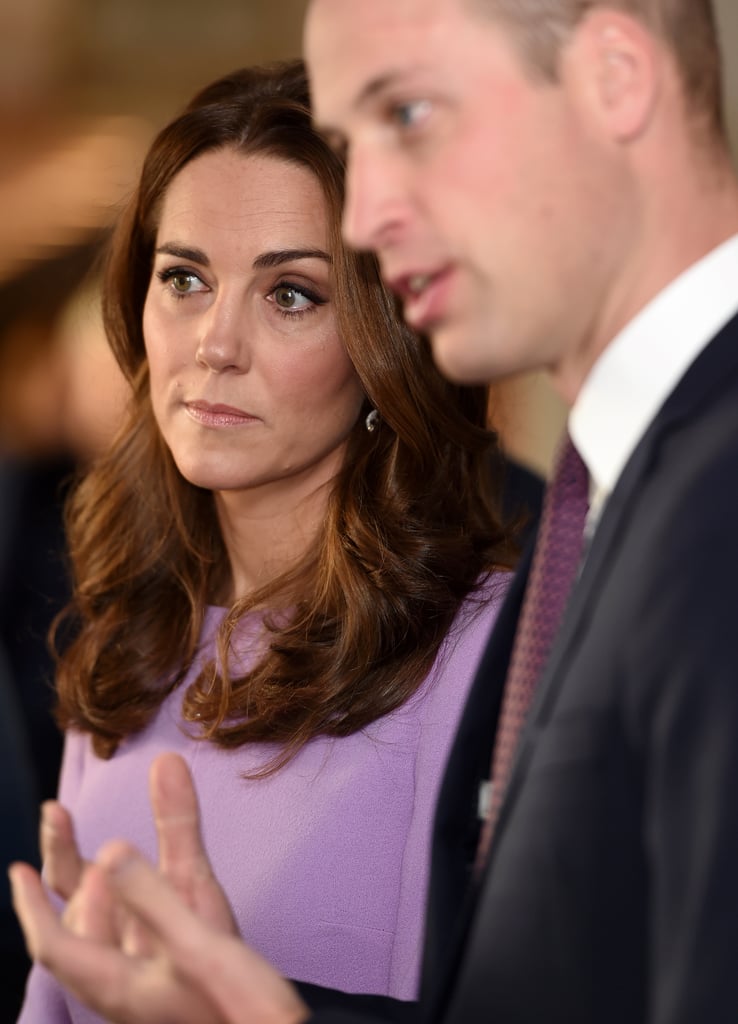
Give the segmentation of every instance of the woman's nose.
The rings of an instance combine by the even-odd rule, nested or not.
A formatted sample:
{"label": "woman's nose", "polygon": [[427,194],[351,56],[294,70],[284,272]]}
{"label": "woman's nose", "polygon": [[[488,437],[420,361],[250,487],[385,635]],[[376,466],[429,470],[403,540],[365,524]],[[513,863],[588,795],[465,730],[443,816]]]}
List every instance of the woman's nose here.
{"label": "woman's nose", "polygon": [[243,311],[237,303],[218,299],[211,307],[202,326],[196,353],[196,359],[199,364],[216,373],[229,372],[246,372],[249,367],[249,356]]}

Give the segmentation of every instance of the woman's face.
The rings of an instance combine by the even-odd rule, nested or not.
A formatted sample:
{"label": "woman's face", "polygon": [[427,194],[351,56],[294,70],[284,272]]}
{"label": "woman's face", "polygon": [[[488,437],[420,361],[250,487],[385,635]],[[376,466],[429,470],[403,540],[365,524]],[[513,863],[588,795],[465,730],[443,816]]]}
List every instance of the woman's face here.
{"label": "woman's face", "polygon": [[294,504],[332,478],[341,466],[346,438],[356,421],[364,395],[338,333],[334,303],[326,203],[319,183],[308,169],[267,155],[244,155],[228,148],[206,153],[186,165],[171,182],[164,198],[155,246],[154,266],[143,313],[143,328],[150,373],[153,410],[163,436],[182,475],[193,484],[216,491],[239,491]]}

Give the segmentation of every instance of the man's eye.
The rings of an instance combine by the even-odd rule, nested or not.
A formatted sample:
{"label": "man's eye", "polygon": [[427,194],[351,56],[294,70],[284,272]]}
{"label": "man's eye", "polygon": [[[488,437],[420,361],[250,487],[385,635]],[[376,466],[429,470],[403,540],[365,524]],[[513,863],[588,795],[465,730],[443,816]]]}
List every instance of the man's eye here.
{"label": "man's eye", "polygon": [[393,118],[397,124],[404,128],[409,128],[416,127],[427,119],[431,110],[431,103],[427,100],[416,100],[406,103],[396,104],[392,109],[392,114]]}

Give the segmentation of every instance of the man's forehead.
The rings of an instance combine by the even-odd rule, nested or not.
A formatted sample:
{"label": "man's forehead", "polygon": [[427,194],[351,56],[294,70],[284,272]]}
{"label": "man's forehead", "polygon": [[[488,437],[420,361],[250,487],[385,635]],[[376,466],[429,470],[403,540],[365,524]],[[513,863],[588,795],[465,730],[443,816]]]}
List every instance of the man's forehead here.
{"label": "man's forehead", "polygon": [[425,24],[445,8],[459,6],[463,0],[371,0],[367,2],[348,2],[344,0],[309,0],[307,8],[306,21],[307,34],[333,30],[337,34],[347,34],[347,42],[355,43],[360,42],[359,29],[380,30],[387,28],[417,28]]}
{"label": "man's forehead", "polygon": [[445,38],[444,22],[453,9],[459,7],[461,0],[374,0],[364,3],[349,3],[344,0],[310,0],[305,21],[304,51],[314,91],[313,98],[318,116],[325,105],[332,105],[337,101],[351,105],[384,80],[397,77],[410,70],[418,61],[423,62],[425,50],[432,49],[432,37]]}

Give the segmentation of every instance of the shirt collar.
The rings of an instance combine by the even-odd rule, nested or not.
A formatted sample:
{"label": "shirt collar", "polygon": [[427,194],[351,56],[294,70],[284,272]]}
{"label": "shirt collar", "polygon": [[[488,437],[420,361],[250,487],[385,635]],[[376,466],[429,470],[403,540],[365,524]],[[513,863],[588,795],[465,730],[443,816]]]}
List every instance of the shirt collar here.
{"label": "shirt collar", "polygon": [[590,473],[593,496],[600,502],[611,493],[625,465],[660,408],[689,366],[710,341],[738,310],[738,238],[736,234],[686,270],[653,299],[610,343],[593,366],[578,395],[569,415],[569,433]]}

